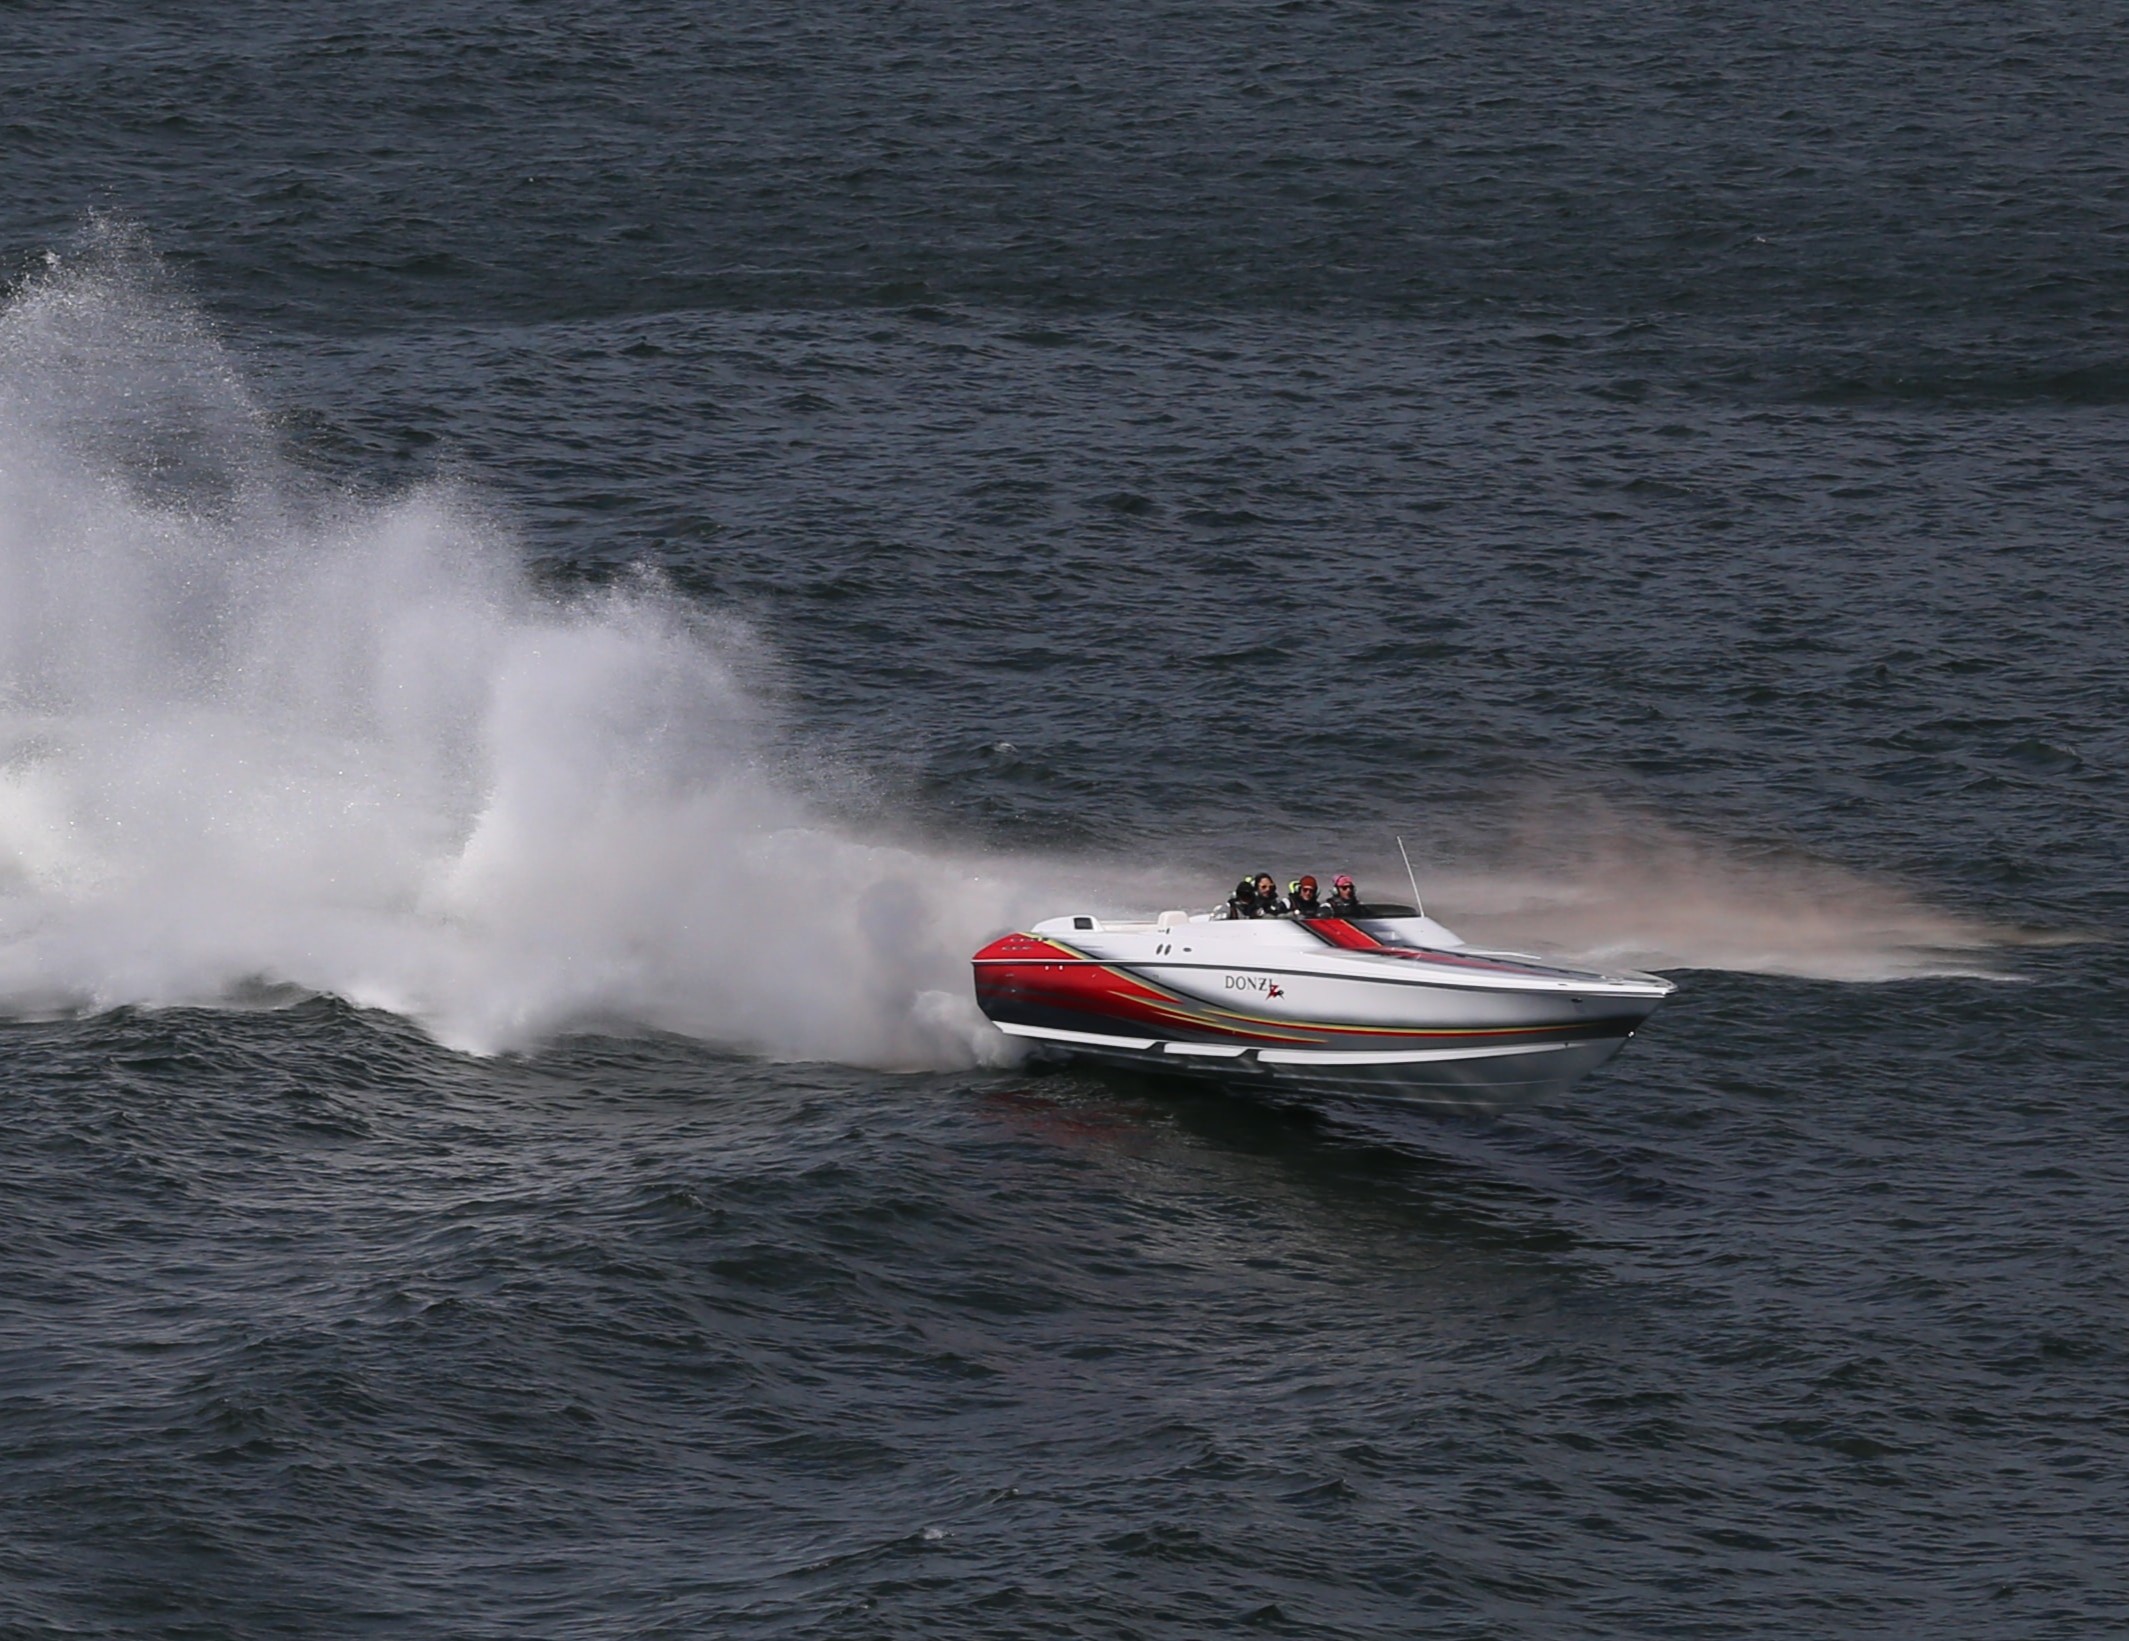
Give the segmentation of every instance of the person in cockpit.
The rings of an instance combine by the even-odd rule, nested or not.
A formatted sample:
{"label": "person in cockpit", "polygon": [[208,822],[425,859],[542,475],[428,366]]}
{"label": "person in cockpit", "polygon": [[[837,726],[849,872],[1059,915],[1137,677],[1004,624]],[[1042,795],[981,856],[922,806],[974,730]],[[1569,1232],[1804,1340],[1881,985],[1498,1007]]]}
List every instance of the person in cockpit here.
{"label": "person in cockpit", "polygon": [[1231,920],[1247,919],[1259,915],[1256,909],[1256,888],[1254,880],[1245,878],[1238,882],[1225,907],[1225,916]]}
{"label": "person in cockpit", "polygon": [[1289,909],[1286,903],[1279,895],[1275,879],[1269,873],[1259,872],[1254,881],[1255,901],[1256,909],[1251,915],[1258,917],[1271,917],[1285,915]]}
{"label": "person in cockpit", "polygon": [[1349,875],[1341,873],[1334,878],[1332,895],[1325,909],[1328,916],[1344,918],[1359,915],[1362,909],[1353,880]]}
{"label": "person in cockpit", "polygon": [[1303,875],[1293,886],[1291,898],[1291,909],[1296,916],[1306,919],[1327,915],[1327,906],[1318,898],[1318,882],[1312,875]]}

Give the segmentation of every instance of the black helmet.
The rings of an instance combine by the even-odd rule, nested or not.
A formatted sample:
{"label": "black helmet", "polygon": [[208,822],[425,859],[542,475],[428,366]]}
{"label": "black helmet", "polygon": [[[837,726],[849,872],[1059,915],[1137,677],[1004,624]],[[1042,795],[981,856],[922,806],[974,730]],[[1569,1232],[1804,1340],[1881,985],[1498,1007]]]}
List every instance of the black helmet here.
{"label": "black helmet", "polygon": [[1256,892],[1254,878],[1244,878],[1238,882],[1235,892],[1235,898],[1244,900],[1254,898]]}

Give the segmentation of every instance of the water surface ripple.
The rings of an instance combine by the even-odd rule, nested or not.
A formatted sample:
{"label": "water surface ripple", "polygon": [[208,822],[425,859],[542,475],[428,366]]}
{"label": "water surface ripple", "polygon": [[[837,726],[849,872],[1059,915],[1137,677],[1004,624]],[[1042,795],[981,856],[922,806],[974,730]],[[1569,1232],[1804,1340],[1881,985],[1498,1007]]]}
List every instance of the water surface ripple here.
{"label": "water surface ripple", "polygon": [[[0,12],[0,1159],[0,1633],[27,1636],[1443,1637],[2091,1637],[2129,1610],[2129,1115],[2124,597],[2129,40],[2110,7],[1693,6],[1043,5],[420,7],[385,1],[169,13],[59,4]],[[1212,900],[1242,870],[1390,873],[1403,833],[1439,915],[1482,936],[1665,966],[1682,989],[1618,1060],[1557,1109],[1500,1122],[1368,1120],[996,1061],[963,989],[972,941],[1035,911]]]}

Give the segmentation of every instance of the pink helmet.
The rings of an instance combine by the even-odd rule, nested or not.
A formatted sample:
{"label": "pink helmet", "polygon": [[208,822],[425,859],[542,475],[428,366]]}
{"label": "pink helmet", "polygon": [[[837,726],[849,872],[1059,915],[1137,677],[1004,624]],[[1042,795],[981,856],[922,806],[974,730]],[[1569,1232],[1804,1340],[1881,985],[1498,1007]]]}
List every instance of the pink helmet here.
{"label": "pink helmet", "polygon": [[1340,874],[1334,877],[1333,884],[1335,889],[1351,890],[1355,884],[1350,875]]}

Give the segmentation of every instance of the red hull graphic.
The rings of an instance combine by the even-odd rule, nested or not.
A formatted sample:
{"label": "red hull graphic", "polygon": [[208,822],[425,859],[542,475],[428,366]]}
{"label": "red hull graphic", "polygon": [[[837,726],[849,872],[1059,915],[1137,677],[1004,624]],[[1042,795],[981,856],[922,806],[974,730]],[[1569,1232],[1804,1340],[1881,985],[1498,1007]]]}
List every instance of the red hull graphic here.
{"label": "red hull graphic", "polygon": [[1492,1111],[1551,1098],[1609,1059],[1671,987],[1658,977],[1574,969],[1515,954],[1472,952],[1443,927],[1419,915],[1309,920],[1229,920],[1169,912],[1148,923],[1074,914],[1001,937],[974,955],[975,994],[984,1014],[1039,1055],[1287,1091]]}
{"label": "red hull graphic", "polygon": [[1102,1033],[1133,1030],[1149,1036],[1301,1046],[1318,1041],[1307,1029],[1295,1030],[1221,1010],[1145,982],[1123,970],[1096,961],[1063,944],[1017,933],[999,939],[975,955],[975,988],[980,1007],[993,1020],[1039,1024]]}
{"label": "red hull graphic", "polygon": [[[974,955],[975,989],[979,1005],[993,1021],[1077,1032],[1253,1046],[1355,1049],[1453,1043],[1462,1046],[1540,1043],[1552,1037],[1604,1035],[1602,1022],[1581,1021],[1533,1026],[1455,1027],[1403,1027],[1284,1020],[1223,1007],[1152,983],[1118,966],[1100,961],[1060,941],[1016,933],[1000,938]],[[1349,938],[1332,937],[1331,944],[1402,956],[1338,919],[1309,924],[1313,931],[1336,930]],[[1274,986],[1265,995],[1284,995]]]}

